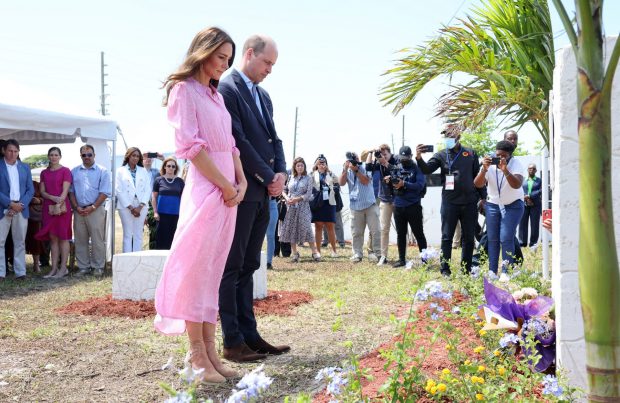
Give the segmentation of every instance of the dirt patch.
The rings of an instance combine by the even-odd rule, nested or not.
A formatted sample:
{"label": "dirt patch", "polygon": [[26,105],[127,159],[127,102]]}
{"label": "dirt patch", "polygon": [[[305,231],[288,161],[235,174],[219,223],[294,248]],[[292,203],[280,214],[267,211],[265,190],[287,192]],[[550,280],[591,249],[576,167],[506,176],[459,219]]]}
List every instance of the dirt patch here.
{"label": "dirt patch", "polygon": [[[141,319],[155,316],[156,313],[153,301],[143,301],[121,300],[112,299],[111,294],[104,297],[91,298],[83,301],[76,301],[55,310],[61,314],[72,314],[102,317],[121,317],[133,319]],[[254,301],[255,314],[261,316],[267,315],[288,316],[293,315],[293,308],[303,304],[308,303],[313,299],[312,295],[306,292],[294,291],[270,291],[265,299]]]}
{"label": "dirt patch", "polygon": [[293,315],[293,308],[310,302],[314,299],[311,294],[307,292],[297,291],[269,291],[267,297],[261,300],[254,301],[254,313],[259,316],[268,315],[289,316]]}
{"label": "dirt patch", "polygon": [[[416,341],[413,348],[408,351],[411,356],[416,355],[422,347],[430,351],[420,369],[429,376],[434,376],[444,368],[455,371],[456,367],[449,359],[444,340],[438,339],[434,344],[430,341],[433,334],[427,327],[436,328],[437,322],[426,316],[430,303],[419,304],[416,310],[418,319],[415,323],[408,326],[408,332],[414,332],[419,337]],[[381,352],[394,348],[395,343],[402,340],[402,336],[396,336],[373,351],[362,357],[359,364],[361,369],[366,370],[368,374],[372,376],[372,380],[362,380],[362,394],[371,401],[381,400],[382,396],[379,390],[389,377],[389,372],[391,368],[385,369],[386,360],[381,356]],[[478,343],[479,338],[469,319],[461,317],[451,319],[450,323],[460,331],[462,335],[460,343],[456,348],[461,351],[471,351]],[[459,304],[466,298],[455,291],[452,301],[447,302],[443,301],[439,303],[446,311],[450,311],[451,307]],[[332,399],[323,391],[314,396],[313,403],[327,403]],[[419,402],[433,401],[422,398]]]}

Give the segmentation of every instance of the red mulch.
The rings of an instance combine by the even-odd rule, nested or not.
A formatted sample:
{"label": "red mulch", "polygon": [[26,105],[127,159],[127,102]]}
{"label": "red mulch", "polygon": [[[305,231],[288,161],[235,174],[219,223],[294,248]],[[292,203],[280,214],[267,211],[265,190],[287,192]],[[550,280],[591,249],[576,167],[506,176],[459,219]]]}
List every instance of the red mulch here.
{"label": "red mulch", "polygon": [[[409,350],[411,355],[415,355],[423,347],[430,351],[420,370],[430,376],[434,376],[444,368],[448,368],[455,372],[456,367],[449,359],[444,340],[438,339],[431,348],[431,338],[434,333],[426,329],[428,325],[433,329],[437,323],[425,315],[428,310],[429,301],[417,307],[417,315],[418,319],[415,323],[415,332],[419,337],[413,349]],[[396,342],[402,340],[402,336],[396,336],[389,341],[381,345],[375,350],[364,356],[360,360],[360,368],[366,370],[374,379],[362,381],[362,394],[371,401],[378,400],[381,396],[378,390],[389,377],[389,370],[384,369],[386,361],[381,356],[381,351],[393,348]],[[462,334],[461,342],[456,348],[462,351],[471,350],[479,344],[479,338],[469,319],[462,317],[451,319],[451,324],[459,330]],[[454,306],[458,306],[466,297],[454,291],[452,301],[439,303],[448,313]],[[323,390],[312,399],[316,403],[325,403],[330,401],[329,397]],[[433,401],[422,398],[419,402]],[[414,324],[409,324],[410,330]]]}
{"label": "red mulch", "polygon": [[[55,311],[61,314],[73,314],[94,316],[101,317],[124,317],[132,319],[140,319],[154,316],[156,314],[153,301],[114,300],[110,294],[104,297],[92,298],[82,301],[75,301],[63,307],[57,308]],[[268,315],[289,316],[294,314],[293,308],[303,304],[308,303],[313,299],[312,295],[306,292],[296,291],[270,291],[265,299],[254,301],[255,315]]]}

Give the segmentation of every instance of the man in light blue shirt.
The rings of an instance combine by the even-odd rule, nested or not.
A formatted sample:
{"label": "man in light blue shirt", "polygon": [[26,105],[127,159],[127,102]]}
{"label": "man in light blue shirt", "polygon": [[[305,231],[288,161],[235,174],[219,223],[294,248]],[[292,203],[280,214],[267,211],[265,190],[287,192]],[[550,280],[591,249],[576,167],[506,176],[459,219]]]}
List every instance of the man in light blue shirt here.
{"label": "man in light blue shirt", "polygon": [[340,187],[348,183],[349,194],[351,223],[353,254],[350,261],[359,262],[363,259],[363,253],[364,233],[367,225],[372,238],[372,251],[368,255],[368,260],[373,263],[377,263],[380,252],[380,239],[379,210],[376,202],[372,180],[367,174],[359,159],[355,153],[347,153],[347,160],[344,164],[342,173],[339,179]]}
{"label": "man in light blue shirt", "polygon": [[74,231],[75,253],[80,275],[90,274],[93,269],[95,275],[100,276],[104,274],[106,247],[105,242],[106,212],[103,206],[106,199],[111,196],[111,180],[109,171],[105,167],[95,164],[95,152],[93,146],[86,144],[80,148],[80,153],[83,163],[72,170],[73,181],[69,196],[74,214]]}

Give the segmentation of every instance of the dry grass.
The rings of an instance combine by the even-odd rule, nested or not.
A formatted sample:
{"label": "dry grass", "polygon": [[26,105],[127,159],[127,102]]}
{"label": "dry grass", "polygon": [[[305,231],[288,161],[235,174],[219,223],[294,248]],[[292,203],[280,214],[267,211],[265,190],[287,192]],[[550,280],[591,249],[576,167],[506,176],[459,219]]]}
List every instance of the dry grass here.
{"label": "dry grass", "polygon": [[[179,378],[173,371],[157,371],[171,355],[180,368],[187,345],[185,337],[165,337],[154,333],[150,319],[138,320],[58,315],[54,310],[71,302],[111,294],[111,277],[49,281],[33,275],[30,280],[19,284],[7,280],[0,288],[0,401],[162,401],[167,395],[158,385],[161,381],[179,387]],[[314,377],[319,369],[329,365],[338,365],[348,356],[344,341],[351,341],[355,353],[366,353],[391,337],[394,329],[388,318],[407,302],[410,286],[417,276],[416,272],[377,267],[365,262],[354,265],[348,261],[350,250],[340,250],[342,257],[315,263],[308,260],[309,250],[303,248],[301,264],[293,264],[282,258],[274,258],[275,270],[269,272],[269,290],[298,290],[310,292],[315,300],[297,308],[295,315],[288,317],[268,316],[259,318],[259,330],[267,341],[291,344],[292,350],[289,354],[265,359],[265,371],[275,379],[265,401],[282,401],[284,396],[315,391]],[[202,386],[199,395],[218,399],[227,397],[234,384],[230,382],[221,386]],[[242,372],[249,372],[257,364],[235,365]]]}

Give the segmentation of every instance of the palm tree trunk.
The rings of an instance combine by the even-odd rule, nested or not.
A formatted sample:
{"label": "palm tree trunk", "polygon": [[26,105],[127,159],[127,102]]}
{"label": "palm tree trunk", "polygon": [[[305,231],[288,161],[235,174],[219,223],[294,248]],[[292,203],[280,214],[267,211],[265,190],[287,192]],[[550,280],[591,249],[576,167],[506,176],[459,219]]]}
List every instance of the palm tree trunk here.
{"label": "palm tree trunk", "polygon": [[620,39],[616,44],[606,73],[603,48],[604,44],[602,33],[602,0],[575,0],[579,31],[577,36],[560,0],[554,0],[575,51],[577,62],[577,85],[579,116],[578,127],[580,151],[580,214],[579,279],[586,346],[586,358],[589,389],[589,400],[593,402],[620,401],[620,274],[615,240],[612,189],[611,153],[612,147],[611,118],[611,84],[620,52]]}

